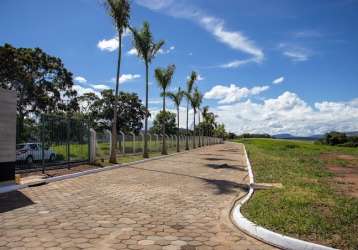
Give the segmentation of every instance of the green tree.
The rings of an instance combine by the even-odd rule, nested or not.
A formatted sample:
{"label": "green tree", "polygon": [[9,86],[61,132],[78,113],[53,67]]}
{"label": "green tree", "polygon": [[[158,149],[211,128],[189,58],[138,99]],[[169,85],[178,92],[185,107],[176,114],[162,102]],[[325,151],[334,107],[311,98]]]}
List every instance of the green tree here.
{"label": "green tree", "polygon": [[189,100],[190,100],[191,106],[192,107],[194,112],[193,122],[193,134],[194,132],[193,141],[193,148],[196,148],[196,141],[195,137],[197,133],[196,132],[196,115],[199,108],[202,102],[202,98],[204,97],[202,95],[196,86],[192,95]]}
{"label": "green tree", "polygon": [[[142,121],[144,118],[147,111],[136,93],[119,92],[117,105],[116,134],[120,131],[127,133],[133,132],[137,134],[142,130]],[[114,103],[115,97],[112,90],[103,90],[100,97],[97,96],[91,93],[79,97],[81,104],[84,103],[85,108],[84,115],[90,123],[92,127],[98,130],[109,129],[112,127],[113,115],[114,114],[113,110],[114,106],[112,104]]]}
{"label": "green tree", "polygon": [[[155,77],[157,81],[158,85],[161,89],[162,91],[161,95],[163,98],[163,111],[165,114],[166,110],[166,105],[165,103],[167,91],[171,83],[172,78],[174,74],[175,69],[175,65],[170,65],[166,68],[159,68],[155,69]],[[165,155],[167,154],[166,142],[165,133],[165,123],[163,123],[162,126],[162,135],[163,139],[162,150],[162,154]]]}
{"label": "green tree", "polygon": [[[130,11],[130,5],[128,0],[106,0],[105,5],[108,13],[111,17],[113,21],[115,27],[117,31],[119,44],[118,51],[118,58],[117,65],[116,82],[115,97],[113,105],[115,107],[117,107],[118,101],[119,78],[120,74],[122,45],[122,36],[125,29],[129,27]],[[112,141],[110,157],[110,163],[117,163],[116,152],[117,130],[117,119],[114,118],[117,117],[117,109],[115,108],[113,109],[112,136]]]}
{"label": "green tree", "polygon": [[176,132],[176,125],[175,114],[171,112],[167,111],[165,111],[165,113],[162,111],[160,111],[155,117],[154,122],[153,120],[153,125],[150,129],[150,132],[153,134],[161,134],[162,132],[162,124],[165,124],[165,134],[170,135],[174,135]]}
{"label": "green tree", "polygon": [[169,98],[171,98],[175,105],[177,110],[177,152],[180,152],[179,138],[180,134],[179,135],[180,130],[179,123],[180,116],[179,118],[180,109],[179,111],[180,105],[184,95],[184,90],[183,92],[179,86],[178,91],[174,93],[170,92],[167,94]]}
{"label": "green tree", "polygon": [[47,54],[39,48],[16,48],[6,43],[4,46],[0,46],[0,87],[7,89],[16,91],[17,96],[18,134],[20,138],[24,128],[24,118],[31,116],[33,117],[43,113],[50,113],[64,111],[72,113],[79,109],[76,97],[77,93],[73,88],[73,83],[72,74],[64,66],[61,59]]}
{"label": "green tree", "polygon": [[184,93],[185,96],[187,100],[186,115],[186,150],[189,150],[189,144],[188,140],[189,134],[189,106],[192,92],[195,82],[197,79],[197,73],[194,71],[192,71],[190,76],[188,80],[187,81],[187,87],[185,92]]}
{"label": "green tree", "polygon": [[[165,41],[161,40],[156,43],[153,40],[152,34],[150,30],[149,23],[145,21],[141,30],[136,30],[135,28],[131,28],[134,38],[134,46],[136,49],[139,57],[142,58],[145,64],[146,76],[146,80],[145,87],[146,93],[145,106],[148,111],[148,107],[149,79],[149,65],[152,61],[156,54],[163,45]],[[148,151],[148,140],[147,136],[148,126],[148,115],[146,115],[145,120],[144,139],[144,143],[143,158],[149,158]]]}
{"label": "green tree", "polygon": [[225,139],[227,137],[227,133],[225,129],[225,125],[223,124],[217,124],[219,125],[215,128],[214,132],[214,136],[217,137]]}

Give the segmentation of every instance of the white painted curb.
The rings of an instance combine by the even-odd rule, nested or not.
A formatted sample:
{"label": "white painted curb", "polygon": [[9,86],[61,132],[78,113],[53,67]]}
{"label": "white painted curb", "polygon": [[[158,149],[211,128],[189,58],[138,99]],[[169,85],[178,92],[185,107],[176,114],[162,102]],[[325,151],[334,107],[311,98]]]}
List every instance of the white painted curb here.
{"label": "white painted curb", "polygon": [[161,159],[169,157],[176,155],[194,151],[204,148],[217,145],[217,144],[207,146],[203,147],[198,147],[194,149],[181,151],[182,152],[178,152],[171,154],[158,156],[150,158],[132,162],[122,164],[118,164],[111,166],[100,168],[92,169],[76,173],[59,176],[49,178],[24,184],[20,184],[18,185],[16,184],[0,187],[0,194],[18,190],[30,187],[39,184],[45,184],[58,181],[69,179],[77,177],[104,171],[112,170],[117,168],[129,166],[138,164],[150,161]]}
{"label": "white painted curb", "polygon": [[321,245],[297,239],[274,232],[257,225],[247,219],[241,214],[240,210],[242,205],[248,201],[252,196],[254,192],[252,185],[254,182],[254,178],[251,165],[247,155],[246,149],[243,143],[244,152],[248,168],[250,187],[249,193],[241,200],[236,203],[234,208],[232,212],[233,220],[237,227],[249,235],[257,239],[267,243],[274,246],[284,249],[295,250],[335,250],[334,248],[328,247]]}

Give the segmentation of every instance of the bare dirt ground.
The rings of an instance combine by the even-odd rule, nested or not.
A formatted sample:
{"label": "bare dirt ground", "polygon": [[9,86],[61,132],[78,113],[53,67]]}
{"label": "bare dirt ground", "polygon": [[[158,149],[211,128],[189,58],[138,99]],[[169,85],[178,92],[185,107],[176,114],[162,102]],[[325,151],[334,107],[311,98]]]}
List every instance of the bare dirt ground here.
{"label": "bare dirt ground", "polygon": [[321,154],[321,158],[325,163],[328,170],[335,175],[334,180],[334,184],[339,192],[343,193],[342,194],[358,198],[358,157],[351,155],[327,153],[328,154]]}
{"label": "bare dirt ground", "polygon": [[248,181],[242,146],[238,144],[226,144],[212,146],[165,158],[57,182],[0,195],[0,249],[119,249],[208,250],[212,249],[219,250],[241,249],[248,250],[273,249],[273,248],[246,235],[233,226],[229,216],[233,201],[247,193],[242,188]]}

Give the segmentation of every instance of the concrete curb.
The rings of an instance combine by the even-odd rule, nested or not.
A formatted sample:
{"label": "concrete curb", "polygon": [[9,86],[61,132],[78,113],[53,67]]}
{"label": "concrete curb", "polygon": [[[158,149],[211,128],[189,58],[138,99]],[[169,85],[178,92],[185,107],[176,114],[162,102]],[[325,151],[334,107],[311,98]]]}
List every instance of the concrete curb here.
{"label": "concrete curb", "polygon": [[234,223],[239,229],[243,231],[247,234],[257,239],[273,246],[278,247],[283,249],[296,250],[336,250],[333,248],[329,247],[305,241],[297,239],[274,232],[257,225],[244,217],[241,213],[241,206],[249,200],[252,196],[254,192],[253,184],[255,183],[251,165],[244,144],[242,144],[244,149],[245,158],[247,163],[249,176],[250,188],[249,193],[242,199],[237,202],[234,206],[232,211],[232,215]]}
{"label": "concrete curb", "polygon": [[111,166],[100,168],[93,169],[75,173],[59,176],[49,178],[38,181],[31,182],[24,184],[18,184],[20,185],[15,184],[2,187],[0,187],[0,194],[18,190],[41,184],[45,184],[58,181],[74,178],[95,173],[111,170],[123,167],[130,166],[146,162],[151,161],[162,159],[169,157],[194,151],[207,147],[214,146],[218,144],[213,144],[215,145],[211,145],[203,147],[198,147],[194,149],[181,151],[182,152],[178,152],[171,154],[158,156],[150,158],[132,162],[122,164],[118,164]]}

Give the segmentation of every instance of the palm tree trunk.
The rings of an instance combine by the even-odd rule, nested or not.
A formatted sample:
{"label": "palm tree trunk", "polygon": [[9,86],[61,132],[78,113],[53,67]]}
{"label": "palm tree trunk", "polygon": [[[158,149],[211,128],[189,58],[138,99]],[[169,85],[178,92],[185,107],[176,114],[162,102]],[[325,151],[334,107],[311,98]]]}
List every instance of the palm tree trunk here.
{"label": "palm tree trunk", "polygon": [[194,120],[193,135],[193,149],[195,149],[196,148],[195,139],[196,134],[195,123],[196,110],[194,108]]}
{"label": "palm tree trunk", "polygon": [[112,131],[112,136],[110,158],[109,162],[112,163],[117,163],[116,151],[117,133],[117,119],[118,99],[119,79],[120,72],[121,60],[121,50],[122,36],[122,32],[119,32],[119,38],[118,57],[117,68],[116,81],[115,100],[114,99],[113,112]]}
{"label": "palm tree trunk", "polygon": [[[161,154],[163,155],[167,155],[166,142],[165,126],[165,118],[163,122],[162,125],[162,150]],[[166,94],[164,89],[163,94],[163,107],[164,119],[165,117],[165,113],[166,112],[165,105],[165,98]]]}
{"label": "palm tree trunk", "polygon": [[186,146],[185,150],[189,150],[189,144],[188,140],[189,132],[188,124],[189,108],[189,100],[187,100],[187,111],[186,109],[187,113],[186,111],[187,116],[186,119],[187,117],[186,122]]}
{"label": "palm tree trunk", "polygon": [[177,106],[177,152],[180,152],[179,137],[179,106]]}
{"label": "palm tree trunk", "polygon": [[148,151],[148,143],[147,139],[148,127],[148,94],[149,90],[148,81],[148,62],[145,63],[146,69],[146,96],[145,105],[146,109],[145,120],[144,140],[144,147],[143,154],[143,158],[149,158]]}

